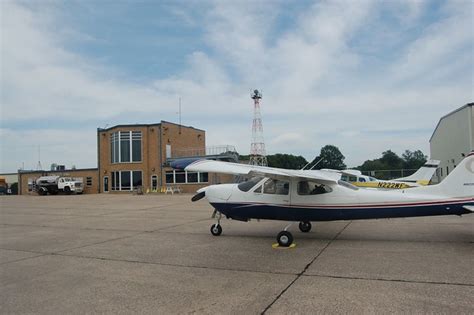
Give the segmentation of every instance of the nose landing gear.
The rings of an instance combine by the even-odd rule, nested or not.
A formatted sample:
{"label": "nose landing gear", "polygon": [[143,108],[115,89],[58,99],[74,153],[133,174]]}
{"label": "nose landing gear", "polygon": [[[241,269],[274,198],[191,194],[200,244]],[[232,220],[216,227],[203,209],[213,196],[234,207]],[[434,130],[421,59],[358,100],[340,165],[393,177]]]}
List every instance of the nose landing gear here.
{"label": "nose landing gear", "polygon": [[222,228],[220,224],[218,223],[214,224],[213,224],[210,229],[212,235],[217,236],[221,235],[222,232]]}
{"label": "nose landing gear", "polygon": [[221,216],[222,216],[220,212],[217,212],[217,210],[215,210],[212,216],[212,218],[215,218],[217,215],[217,223],[213,224],[210,229],[211,234],[214,236],[220,236],[222,233],[222,228],[220,224]]}

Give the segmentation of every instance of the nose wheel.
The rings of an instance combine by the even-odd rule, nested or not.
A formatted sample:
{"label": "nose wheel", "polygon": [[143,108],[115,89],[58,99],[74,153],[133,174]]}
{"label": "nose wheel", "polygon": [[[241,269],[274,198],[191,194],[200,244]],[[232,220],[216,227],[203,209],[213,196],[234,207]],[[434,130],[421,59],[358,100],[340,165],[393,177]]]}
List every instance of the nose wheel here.
{"label": "nose wheel", "polygon": [[220,224],[218,223],[211,225],[210,231],[212,235],[217,236],[221,235],[222,231],[222,228]]}
{"label": "nose wheel", "polygon": [[217,223],[213,224],[210,229],[211,234],[214,236],[220,236],[222,233],[222,228],[220,224],[221,216],[222,216],[221,213],[216,210],[215,209],[212,215],[212,218],[216,218],[217,216]]}

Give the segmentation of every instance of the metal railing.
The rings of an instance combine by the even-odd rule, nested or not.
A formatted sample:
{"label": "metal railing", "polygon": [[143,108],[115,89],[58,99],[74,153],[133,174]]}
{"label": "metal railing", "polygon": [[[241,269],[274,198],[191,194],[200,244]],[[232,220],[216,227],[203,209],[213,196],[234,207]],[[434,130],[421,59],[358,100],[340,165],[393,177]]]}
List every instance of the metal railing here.
{"label": "metal railing", "polygon": [[178,149],[172,150],[171,154],[171,158],[194,157],[198,156],[215,155],[232,154],[236,153],[235,147],[231,145],[218,145],[216,146],[212,146],[204,148],[192,148]]}

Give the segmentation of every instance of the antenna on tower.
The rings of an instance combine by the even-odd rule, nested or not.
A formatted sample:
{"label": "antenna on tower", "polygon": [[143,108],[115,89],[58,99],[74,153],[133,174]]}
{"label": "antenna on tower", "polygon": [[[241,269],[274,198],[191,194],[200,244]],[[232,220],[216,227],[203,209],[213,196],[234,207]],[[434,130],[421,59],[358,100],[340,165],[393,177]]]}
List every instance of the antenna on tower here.
{"label": "antenna on tower", "polygon": [[268,165],[263,134],[263,128],[261,115],[260,108],[260,99],[262,98],[262,94],[258,90],[254,90],[251,97],[254,101],[254,115],[252,127],[252,140],[250,154],[250,160],[249,165],[255,165],[266,166]]}

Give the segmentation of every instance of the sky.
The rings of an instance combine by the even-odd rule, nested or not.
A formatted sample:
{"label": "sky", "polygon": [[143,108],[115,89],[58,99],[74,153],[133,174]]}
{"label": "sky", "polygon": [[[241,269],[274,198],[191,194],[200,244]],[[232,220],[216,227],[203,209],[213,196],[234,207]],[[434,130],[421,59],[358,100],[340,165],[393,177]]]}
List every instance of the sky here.
{"label": "sky", "polygon": [[389,149],[399,154],[407,150],[421,150],[429,156],[429,139],[440,117],[474,100],[474,2],[466,0],[442,1],[350,1],[282,1],[110,1],[20,1],[2,0],[0,4],[1,163],[0,172],[14,172],[20,168],[36,170],[39,159],[44,170],[54,163],[85,168],[97,166],[96,129],[118,124],[155,123],[162,120],[178,122],[179,98],[182,105],[182,124],[206,130],[206,145],[234,145],[240,154],[249,154],[252,135],[253,102],[249,95],[255,89],[262,91],[261,109],[267,154],[283,153],[301,155],[311,161],[325,144],[336,145],[345,156],[347,166],[357,166]]}

